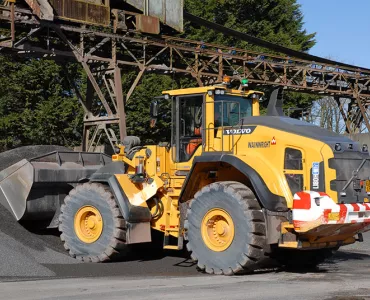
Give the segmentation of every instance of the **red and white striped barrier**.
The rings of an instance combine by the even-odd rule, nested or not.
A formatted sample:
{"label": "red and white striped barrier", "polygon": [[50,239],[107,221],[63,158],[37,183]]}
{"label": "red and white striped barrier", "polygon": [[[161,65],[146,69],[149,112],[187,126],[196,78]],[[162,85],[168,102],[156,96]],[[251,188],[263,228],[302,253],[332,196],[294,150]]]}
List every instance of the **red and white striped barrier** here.
{"label": "red and white striped barrier", "polygon": [[307,191],[303,192],[299,192],[294,195],[293,202],[293,207],[292,211],[293,223],[296,231],[305,232],[321,225],[334,224],[354,224],[363,223],[361,227],[365,231],[370,229],[370,203],[336,204],[327,194],[320,192]]}

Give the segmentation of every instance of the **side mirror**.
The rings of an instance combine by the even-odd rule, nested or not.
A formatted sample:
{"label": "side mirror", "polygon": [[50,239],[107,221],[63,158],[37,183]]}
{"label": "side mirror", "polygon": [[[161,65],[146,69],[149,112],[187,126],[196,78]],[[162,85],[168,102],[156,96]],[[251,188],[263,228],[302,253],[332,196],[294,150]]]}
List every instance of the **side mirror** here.
{"label": "side mirror", "polygon": [[156,118],[158,115],[158,102],[157,100],[153,100],[150,105],[150,114],[151,118]]}

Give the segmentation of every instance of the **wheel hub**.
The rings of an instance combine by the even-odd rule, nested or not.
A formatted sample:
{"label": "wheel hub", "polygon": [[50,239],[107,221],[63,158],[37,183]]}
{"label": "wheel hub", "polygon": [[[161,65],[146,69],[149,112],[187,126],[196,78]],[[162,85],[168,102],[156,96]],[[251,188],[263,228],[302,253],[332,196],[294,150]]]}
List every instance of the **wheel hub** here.
{"label": "wheel hub", "polygon": [[224,210],[219,208],[215,208],[208,211],[205,215],[202,222],[201,228],[201,232],[202,238],[206,246],[210,249],[217,252],[225,251],[231,244],[234,238],[235,230],[234,224],[232,219],[230,215]]}
{"label": "wheel hub", "polygon": [[103,220],[100,213],[98,209],[92,206],[85,206],[80,208],[75,215],[74,222],[74,226],[75,232],[77,236],[82,242],[87,243],[92,243],[98,240],[102,233],[103,229]]}

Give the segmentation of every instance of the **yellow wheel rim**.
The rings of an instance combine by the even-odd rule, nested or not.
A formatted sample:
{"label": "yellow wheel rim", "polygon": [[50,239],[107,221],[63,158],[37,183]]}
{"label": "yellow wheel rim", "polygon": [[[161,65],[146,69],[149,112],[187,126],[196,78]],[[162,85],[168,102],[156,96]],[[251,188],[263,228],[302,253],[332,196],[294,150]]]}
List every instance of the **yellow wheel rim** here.
{"label": "yellow wheel rim", "polygon": [[219,252],[226,250],[231,244],[234,238],[235,230],[234,224],[232,219],[230,215],[224,210],[219,208],[215,208],[208,211],[205,215],[202,221],[201,228],[201,232],[202,238],[204,242],[208,248],[214,251]]}
{"label": "yellow wheel rim", "polygon": [[92,243],[98,240],[102,233],[103,229],[103,220],[99,210],[92,206],[85,206],[80,208],[75,215],[74,222],[74,228],[77,236],[82,242],[87,243]]}

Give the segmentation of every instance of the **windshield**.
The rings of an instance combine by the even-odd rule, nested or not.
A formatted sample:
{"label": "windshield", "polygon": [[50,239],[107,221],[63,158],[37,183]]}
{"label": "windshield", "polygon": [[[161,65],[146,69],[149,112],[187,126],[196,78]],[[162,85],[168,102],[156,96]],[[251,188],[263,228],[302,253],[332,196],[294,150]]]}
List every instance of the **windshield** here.
{"label": "windshield", "polygon": [[234,126],[238,124],[241,119],[245,117],[252,116],[252,98],[230,95],[215,95],[215,127],[226,126]]}

